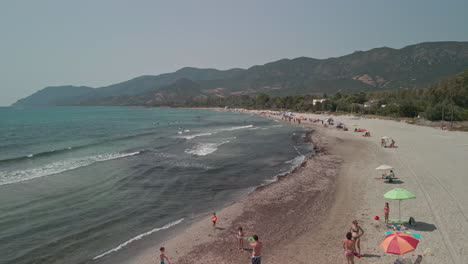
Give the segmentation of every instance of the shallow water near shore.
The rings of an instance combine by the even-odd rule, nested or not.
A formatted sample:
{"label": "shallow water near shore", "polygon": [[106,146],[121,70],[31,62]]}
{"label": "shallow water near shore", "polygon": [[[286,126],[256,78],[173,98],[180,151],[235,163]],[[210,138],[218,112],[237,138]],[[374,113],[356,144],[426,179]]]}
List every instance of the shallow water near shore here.
{"label": "shallow water near shore", "polygon": [[220,207],[253,189],[274,179],[276,175],[286,173],[299,164],[311,152],[310,145],[303,141],[304,130],[298,127],[284,126],[274,121],[257,116],[210,110],[102,107],[57,107],[30,109],[0,108],[0,212],[0,263],[106,263],[118,252],[135,250],[146,241],[155,241],[174,230],[189,223],[194,217]]}

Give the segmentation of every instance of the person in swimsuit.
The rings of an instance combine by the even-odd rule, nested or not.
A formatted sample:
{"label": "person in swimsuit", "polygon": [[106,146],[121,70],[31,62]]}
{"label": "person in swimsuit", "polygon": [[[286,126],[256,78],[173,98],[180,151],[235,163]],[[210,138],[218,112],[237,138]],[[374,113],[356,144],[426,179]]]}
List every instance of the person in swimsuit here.
{"label": "person in swimsuit", "polygon": [[358,221],[357,220],[353,220],[352,224],[349,230],[352,234],[352,239],[356,241],[356,245],[358,253],[359,254],[361,254],[360,247],[360,239],[364,234],[364,230],[358,225]]}
{"label": "person in swimsuit", "polygon": [[387,201],[385,204],[384,211],[385,223],[388,223],[389,213],[389,205]]}
{"label": "person in swimsuit", "polygon": [[259,240],[258,236],[256,235],[253,236],[254,242],[252,243],[253,242],[249,242],[253,250],[251,261],[252,264],[261,264],[261,253],[263,244]]}
{"label": "person in swimsuit", "polygon": [[349,231],[346,235],[346,240],[345,238],[342,242],[345,256],[346,263],[349,264],[354,264],[355,246],[355,242],[352,238],[352,233],[350,232]]}
{"label": "person in swimsuit", "polygon": [[166,248],[162,247],[160,249],[160,264],[165,264],[165,260],[167,260],[167,263],[170,264],[170,262],[166,255],[165,254],[165,249]]}
{"label": "person in swimsuit", "polygon": [[216,223],[218,219],[215,212],[213,212],[212,220],[213,224],[213,227],[217,226],[216,225]]}
{"label": "person in swimsuit", "polygon": [[238,238],[239,248],[240,250],[244,249],[244,247],[243,243],[244,235],[242,227],[239,227],[238,230]]}

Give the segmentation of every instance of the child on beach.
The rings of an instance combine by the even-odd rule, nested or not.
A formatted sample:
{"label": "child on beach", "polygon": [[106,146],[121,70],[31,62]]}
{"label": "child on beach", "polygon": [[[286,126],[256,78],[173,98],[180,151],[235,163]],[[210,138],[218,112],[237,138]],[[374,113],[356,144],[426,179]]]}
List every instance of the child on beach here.
{"label": "child on beach", "polygon": [[213,212],[212,220],[213,224],[213,227],[217,226],[216,225],[216,223],[218,219],[215,212]]}
{"label": "child on beach", "polygon": [[167,263],[170,264],[170,262],[166,255],[165,254],[165,249],[166,248],[162,247],[160,249],[160,264],[165,264],[165,260],[167,260]]}
{"label": "child on beach", "polygon": [[238,230],[238,235],[239,249],[242,249],[240,250],[244,249],[243,244],[244,235],[242,227],[239,227]]}
{"label": "child on beach", "polygon": [[352,238],[352,234],[351,232],[347,232],[346,237],[347,238],[342,241],[345,257],[346,263],[349,264],[354,264],[354,258],[356,250],[355,247],[355,242]]}
{"label": "child on beach", "polygon": [[387,201],[385,204],[384,211],[385,223],[388,223],[389,211],[389,205]]}

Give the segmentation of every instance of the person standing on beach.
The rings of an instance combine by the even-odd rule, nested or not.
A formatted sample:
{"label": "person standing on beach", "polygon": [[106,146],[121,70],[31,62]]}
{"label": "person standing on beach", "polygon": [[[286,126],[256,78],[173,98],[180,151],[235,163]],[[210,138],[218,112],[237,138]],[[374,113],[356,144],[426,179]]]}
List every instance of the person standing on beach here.
{"label": "person standing on beach", "polygon": [[238,237],[239,247],[240,251],[242,249],[243,251],[244,247],[243,242],[244,237],[244,233],[242,227],[239,227],[238,230]]}
{"label": "person standing on beach", "polygon": [[346,264],[354,264],[354,257],[356,249],[355,248],[355,242],[352,238],[352,233],[350,232],[349,231],[346,235],[346,240],[345,238],[342,242],[345,256]]}
{"label": "person standing on beach", "polygon": [[361,254],[360,247],[360,238],[364,235],[364,231],[359,225],[357,220],[353,220],[352,224],[349,230],[352,234],[352,239],[355,240],[358,253],[359,254]]}
{"label": "person standing on beach", "polygon": [[213,224],[213,227],[216,227],[216,223],[218,219],[215,212],[213,212],[212,220]]}
{"label": "person standing on beach", "polygon": [[386,223],[388,223],[389,213],[389,205],[387,201],[385,204],[384,211],[385,224]]}
{"label": "person standing on beach", "polygon": [[162,247],[160,249],[160,264],[165,264],[165,260],[167,260],[167,263],[170,264],[170,262],[168,258],[165,254],[165,249],[166,248]]}
{"label": "person standing on beach", "polygon": [[254,240],[253,242],[249,241],[251,248],[252,246],[253,251],[251,261],[252,264],[261,264],[261,253],[263,244],[259,240],[258,236],[254,234],[253,239]]}

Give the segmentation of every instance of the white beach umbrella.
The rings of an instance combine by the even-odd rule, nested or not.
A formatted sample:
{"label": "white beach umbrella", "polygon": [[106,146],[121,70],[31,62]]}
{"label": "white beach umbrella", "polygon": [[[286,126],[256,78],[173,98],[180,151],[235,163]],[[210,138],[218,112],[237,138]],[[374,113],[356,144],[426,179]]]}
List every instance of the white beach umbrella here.
{"label": "white beach umbrella", "polygon": [[389,165],[382,165],[378,167],[377,166],[376,170],[389,170],[393,169],[393,167]]}

